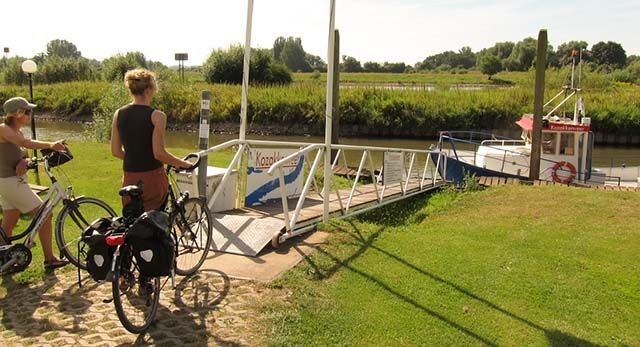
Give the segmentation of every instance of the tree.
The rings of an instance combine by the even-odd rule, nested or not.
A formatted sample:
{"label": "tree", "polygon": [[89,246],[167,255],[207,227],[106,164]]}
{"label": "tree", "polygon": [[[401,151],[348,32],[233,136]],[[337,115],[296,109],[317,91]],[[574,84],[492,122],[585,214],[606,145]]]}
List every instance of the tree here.
{"label": "tree", "polygon": [[343,56],[342,70],[345,72],[362,72],[363,70],[360,62],[355,58],[350,56],[344,55]]}
{"label": "tree", "polygon": [[321,57],[307,53],[305,59],[313,71],[326,72],[327,70],[327,66],[325,62],[323,61]]}
{"label": "tree", "polygon": [[278,62],[285,64],[290,70],[295,71],[309,72],[313,70],[307,59],[307,53],[305,52],[300,38],[290,37],[286,38],[282,37],[278,37],[275,41],[272,51],[273,53],[273,58]]}
{"label": "tree", "polygon": [[368,61],[370,62],[365,62],[363,65],[363,70],[366,72],[371,72],[376,73],[381,72],[383,71],[382,67],[379,63],[375,62],[372,62]]}
{"label": "tree", "polygon": [[529,37],[524,39],[520,42],[516,43],[509,57],[505,61],[505,66],[508,70],[517,71],[524,71],[528,70],[531,66],[533,62],[536,55],[537,47],[537,40],[533,38]]}
{"label": "tree", "polygon": [[583,52],[582,56],[584,60],[589,60],[589,51],[587,51],[588,45],[587,41],[569,41],[558,46],[556,54],[559,60],[559,65],[564,65],[571,62],[572,56],[572,52],[576,51],[579,58],[581,49]]}
{"label": "tree", "polygon": [[[224,83],[241,84],[242,82],[244,55],[244,48],[239,45],[232,45],[227,50],[217,49],[213,51],[203,66],[203,72],[205,80],[210,83]],[[250,81],[253,82],[271,84],[284,84],[292,82],[291,74],[285,65],[276,62],[273,57],[271,52],[266,49],[252,49],[250,64]]]}
{"label": "tree", "polygon": [[592,59],[599,65],[610,65],[616,68],[620,68],[625,66],[627,57],[624,48],[618,43],[609,41],[607,42],[599,42],[592,47],[591,52]]}
{"label": "tree", "polygon": [[493,75],[503,70],[502,64],[499,58],[492,54],[485,54],[480,58],[479,65],[480,69],[482,73],[488,75],[488,78],[490,81]]}
{"label": "tree", "polygon": [[123,80],[125,73],[131,69],[140,68],[148,68],[147,62],[143,53],[139,52],[128,52],[124,55],[120,54],[115,55],[104,60],[102,64],[102,73],[105,80],[110,81]]}
{"label": "tree", "polygon": [[405,63],[404,62],[394,63],[385,62],[382,66],[382,70],[383,72],[394,73],[404,73],[407,67]]}
{"label": "tree", "polygon": [[74,44],[65,40],[57,39],[48,42],[46,56],[50,57],[54,56],[62,58],[81,58],[81,53]]}

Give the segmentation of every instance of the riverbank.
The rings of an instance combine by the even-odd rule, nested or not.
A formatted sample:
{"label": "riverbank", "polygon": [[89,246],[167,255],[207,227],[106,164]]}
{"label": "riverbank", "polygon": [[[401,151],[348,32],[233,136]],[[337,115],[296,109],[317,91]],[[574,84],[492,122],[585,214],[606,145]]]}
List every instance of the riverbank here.
{"label": "riverbank", "polygon": [[[532,73],[500,73],[496,78],[515,81],[510,89],[491,88],[475,90],[451,90],[447,87],[431,90],[394,90],[366,87],[343,88],[340,95],[340,121],[342,136],[365,136],[435,138],[441,130],[487,129],[508,131],[515,129],[514,123],[523,113],[530,112],[533,102],[533,89],[529,84]],[[250,89],[248,114],[249,128],[261,134],[304,135],[319,135],[324,133],[325,93],[324,84],[319,80],[306,79],[287,86],[255,86]],[[586,115],[592,118],[592,128],[606,143],[613,133],[616,137],[613,143],[634,144],[640,143],[640,138],[633,137],[640,132],[640,86],[614,83],[597,74],[585,74]],[[212,85],[201,82],[186,84],[161,81],[160,92],[154,100],[154,107],[164,110],[175,129],[191,130],[199,117],[199,99],[201,90],[209,90],[214,94],[211,106],[212,122],[220,133],[232,133],[239,122],[241,87],[233,85]],[[69,120],[85,120],[100,111],[102,100],[116,95],[123,104],[128,101],[121,85],[102,82],[74,82],[35,86],[34,94],[39,112]],[[548,93],[554,92],[562,85],[564,72],[551,70],[548,74]],[[0,101],[15,95],[25,95],[25,87],[0,85]],[[621,136],[631,136],[620,143]]]}

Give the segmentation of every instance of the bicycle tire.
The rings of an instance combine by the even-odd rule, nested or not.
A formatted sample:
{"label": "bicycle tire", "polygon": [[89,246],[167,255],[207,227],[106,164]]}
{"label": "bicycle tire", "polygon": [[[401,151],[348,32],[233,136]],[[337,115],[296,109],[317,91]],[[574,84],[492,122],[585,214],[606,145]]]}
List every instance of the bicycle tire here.
{"label": "bicycle tire", "polygon": [[[172,234],[175,238],[177,252],[176,257],[176,274],[183,276],[188,276],[193,274],[202,266],[208,254],[212,240],[212,222],[213,218],[211,212],[206,204],[201,198],[191,197],[184,200],[181,206],[182,213],[178,210],[172,213],[170,223]],[[188,254],[190,259],[196,259],[192,261],[185,260]],[[192,230],[194,225],[197,227],[197,231]],[[189,229],[189,233],[185,233],[185,229]],[[194,217],[193,213],[198,215]]]}
{"label": "bicycle tire", "polygon": [[56,242],[63,256],[69,260],[74,265],[84,270],[87,270],[85,258],[78,255],[78,246],[82,248],[82,243],[78,243],[84,231],[88,225],[98,218],[103,217],[115,217],[116,213],[108,204],[99,199],[88,197],[80,197],[73,200],[73,205],[68,204],[64,206],[57,216],[55,231]]}
{"label": "bicycle tire", "polygon": [[[138,334],[142,333],[148,329],[155,319],[159,304],[160,288],[160,277],[148,278],[152,287],[151,298],[146,297],[148,289],[141,295],[142,286],[140,273],[135,264],[135,259],[129,253],[128,257],[132,260],[129,267],[123,276],[123,270],[121,258],[119,260],[116,268],[115,279],[112,283],[112,290],[113,300],[117,315],[124,328],[131,333]],[[146,306],[148,312],[144,314],[141,322],[134,322],[132,309],[125,307],[123,297],[128,301],[134,301],[130,304],[141,306]],[[121,289],[126,284],[126,290]],[[123,286],[123,280],[127,282]]]}

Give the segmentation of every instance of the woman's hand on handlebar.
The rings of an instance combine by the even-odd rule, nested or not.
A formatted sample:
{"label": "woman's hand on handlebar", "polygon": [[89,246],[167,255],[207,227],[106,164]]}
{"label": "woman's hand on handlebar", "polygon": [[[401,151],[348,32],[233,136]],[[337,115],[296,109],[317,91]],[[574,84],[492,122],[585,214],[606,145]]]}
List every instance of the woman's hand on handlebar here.
{"label": "woman's hand on handlebar", "polygon": [[64,144],[64,140],[58,140],[58,141],[51,143],[49,148],[56,151],[62,151],[66,149],[65,145]]}
{"label": "woman's hand on handlebar", "polygon": [[200,161],[200,156],[196,154],[193,153],[188,155],[183,159],[182,159],[179,167],[172,166],[175,170],[179,171],[183,170],[186,171],[193,171],[198,165]]}

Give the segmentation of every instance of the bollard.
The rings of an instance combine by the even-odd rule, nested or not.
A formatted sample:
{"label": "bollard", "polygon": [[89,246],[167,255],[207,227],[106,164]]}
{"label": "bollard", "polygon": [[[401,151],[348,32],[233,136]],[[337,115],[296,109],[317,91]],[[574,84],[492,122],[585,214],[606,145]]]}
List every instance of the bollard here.
{"label": "bollard", "polygon": [[[201,108],[200,115],[199,138],[199,149],[202,151],[208,149],[209,145],[210,119],[210,105],[212,94],[210,91],[203,91],[201,95]],[[207,177],[208,157],[206,154],[200,161],[198,169],[198,191],[200,199],[201,197],[207,203],[207,198],[206,194],[207,188],[206,184]]]}

